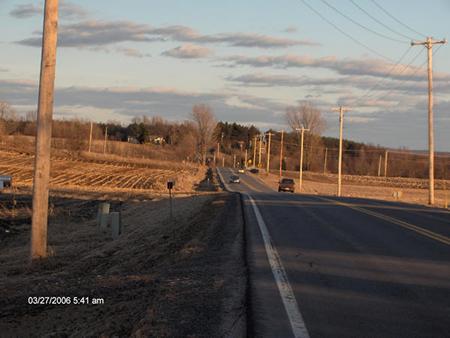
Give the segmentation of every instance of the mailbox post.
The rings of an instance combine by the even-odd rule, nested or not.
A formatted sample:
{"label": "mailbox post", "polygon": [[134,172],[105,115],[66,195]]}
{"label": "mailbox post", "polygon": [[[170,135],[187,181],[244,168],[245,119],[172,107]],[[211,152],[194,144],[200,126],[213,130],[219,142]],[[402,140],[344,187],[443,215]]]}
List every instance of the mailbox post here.
{"label": "mailbox post", "polygon": [[173,210],[172,193],[172,189],[174,188],[175,182],[171,180],[167,182],[167,189],[169,190],[169,194],[170,212],[170,216],[171,222],[173,219]]}

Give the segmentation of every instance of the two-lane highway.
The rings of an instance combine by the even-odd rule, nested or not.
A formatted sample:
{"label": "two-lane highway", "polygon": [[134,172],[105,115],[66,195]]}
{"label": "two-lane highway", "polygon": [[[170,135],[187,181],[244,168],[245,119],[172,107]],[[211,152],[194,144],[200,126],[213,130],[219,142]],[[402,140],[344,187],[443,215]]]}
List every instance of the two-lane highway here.
{"label": "two-lane highway", "polygon": [[[250,317],[249,334],[254,336],[285,337],[450,337],[450,213],[444,210],[412,205],[361,199],[306,195],[274,192],[252,174],[241,174],[241,184],[228,184],[229,189],[242,193],[245,206],[246,222],[247,257],[250,277]],[[220,169],[226,183],[232,171],[228,169]]]}

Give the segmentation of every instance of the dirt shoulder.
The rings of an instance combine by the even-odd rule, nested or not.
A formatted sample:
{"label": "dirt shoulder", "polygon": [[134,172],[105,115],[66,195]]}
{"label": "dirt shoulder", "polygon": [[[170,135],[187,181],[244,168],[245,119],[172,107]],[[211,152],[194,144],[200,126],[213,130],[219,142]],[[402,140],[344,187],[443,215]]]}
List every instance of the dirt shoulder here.
{"label": "dirt shoulder", "polygon": [[[240,336],[245,330],[245,303],[246,273],[243,252],[243,227],[239,196],[232,194],[218,193],[214,194],[179,198],[174,199],[174,221],[170,220],[167,200],[139,201],[128,200],[112,202],[111,209],[122,213],[125,232],[115,242],[95,225],[97,202],[65,198],[58,201],[50,219],[49,232],[49,246],[53,256],[40,264],[28,265],[29,235],[29,223],[15,224],[13,236],[1,239],[0,256],[0,330],[4,336],[78,337],[93,336],[111,337],[115,336],[160,337],[189,336],[193,337]],[[28,298],[39,296],[72,297],[72,305],[28,305]],[[104,300],[104,304],[73,305],[73,297]]]}

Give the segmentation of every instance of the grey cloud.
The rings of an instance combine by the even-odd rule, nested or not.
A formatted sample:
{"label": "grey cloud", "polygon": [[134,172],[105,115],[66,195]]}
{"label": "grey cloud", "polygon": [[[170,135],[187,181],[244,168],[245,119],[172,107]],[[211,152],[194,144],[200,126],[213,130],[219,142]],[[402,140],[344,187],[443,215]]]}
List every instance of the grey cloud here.
{"label": "grey cloud", "polygon": [[138,58],[151,57],[151,55],[147,53],[143,53],[138,50],[134,48],[131,48],[119,47],[115,49],[117,52],[121,53],[126,56]]}
{"label": "grey cloud", "polygon": [[[59,32],[58,43],[59,47],[78,47],[101,46],[130,41],[147,42],[156,40],[148,36],[148,27],[145,25],[141,25],[126,21],[118,22],[105,22],[92,20],[68,25],[62,25]],[[41,41],[40,32],[35,32],[36,37],[32,37],[18,42],[19,44],[36,47],[40,47]]]}
{"label": "grey cloud", "polygon": [[294,26],[290,26],[286,28],[282,31],[285,33],[295,33],[299,30]]}
{"label": "grey cloud", "polygon": [[162,55],[177,58],[188,59],[203,58],[207,57],[212,54],[212,51],[208,48],[195,45],[191,44],[187,44],[180,46],[164,52],[163,51]]}
{"label": "grey cloud", "polygon": [[33,16],[42,14],[43,10],[43,8],[37,6],[31,3],[30,4],[18,5],[10,12],[10,15],[16,18],[22,19],[27,18],[33,17]]}
{"label": "grey cloud", "polygon": [[[426,70],[419,70],[415,67],[398,67],[396,71],[391,72],[393,64],[375,59],[338,59],[333,56],[315,58],[308,56],[287,54],[289,55],[248,57],[244,56],[233,56],[225,58],[221,61],[227,62],[232,65],[237,66],[266,67],[286,69],[289,68],[323,68],[332,70],[342,75],[363,75],[384,78],[390,73],[389,78],[394,79],[421,81],[425,78]],[[450,74],[446,73],[442,73],[435,76],[436,80],[445,81],[450,81]]]}
{"label": "grey cloud", "polygon": [[[128,21],[98,21],[90,20],[73,24],[65,25],[61,25],[59,35],[59,46],[66,47],[73,47],[114,44],[125,41],[139,41],[143,42],[172,40],[177,41],[201,44],[208,43],[223,43],[231,46],[269,48],[280,48],[301,45],[306,45],[310,46],[318,44],[308,41],[296,40],[249,33],[226,33],[211,35],[204,35],[200,34],[191,28],[183,26],[171,26],[159,28],[154,28],[144,24],[138,24]],[[40,32],[35,32],[35,36],[24,40],[18,41],[19,44],[36,47],[40,45]]]}
{"label": "grey cloud", "polygon": [[[58,107],[63,107],[67,113],[68,107],[89,107],[101,110],[109,110],[113,116],[121,116],[122,121],[128,121],[131,117],[145,114],[162,115],[169,119],[176,119],[181,120],[186,119],[194,104],[205,103],[213,107],[218,119],[226,121],[246,120],[251,121],[255,120],[266,123],[273,123],[273,114],[271,108],[274,104],[269,100],[231,94],[199,93],[192,93],[173,90],[153,88],[147,89],[125,88],[64,87],[66,88],[56,88],[55,97],[55,114],[58,115]],[[37,99],[37,85],[27,82],[0,80],[0,98],[7,101],[13,105],[30,106],[36,105]],[[227,102],[235,96],[245,104],[237,105]],[[254,103],[259,106],[253,107]]]}
{"label": "grey cloud", "polygon": [[[66,19],[71,20],[82,19],[88,16],[88,12],[84,8],[80,6],[66,1],[62,1],[59,5],[59,13],[60,17]],[[10,12],[10,15],[16,18],[20,19],[24,19],[29,18],[34,16],[43,15],[43,5],[39,6],[32,3],[28,4],[18,5]]]}

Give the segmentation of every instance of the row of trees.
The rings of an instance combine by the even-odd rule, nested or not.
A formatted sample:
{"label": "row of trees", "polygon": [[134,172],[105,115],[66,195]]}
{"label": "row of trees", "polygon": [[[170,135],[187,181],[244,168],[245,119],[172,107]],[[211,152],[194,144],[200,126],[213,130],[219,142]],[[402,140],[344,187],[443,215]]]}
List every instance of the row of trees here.
{"label": "row of trees", "polygon": [[[178,122],[168,121],[160,117],[136,117],[127,125],[112,121],[105,123],[93,123],[92,135],[94,140],[103,140],[106,132],[108,140],[145,144],[155,139],[163,140],[159,146],[165,147],[165,151],[174,154],[172,158],[180,160],[193,160],[205,164],[216,156],[218,151],[229,159],[236,156],[238,162],[243,163],[247,151],[250,165],[254,165],[253,158],[255,147],[259,145],[259,141],[255,144],[255,137],[262,142],[263,154],[263,162],[266,156],[267,138],[256,126],[246,126],[235,123],[217,122],[212,109],[208,105],[200,104],[194,106],[186,121]],[[310,103],[306,102],[286,109],[285,120],[290,129],[284,132],[284,143],[282,165],[285,170],[299,170],[299,136],[298,129],[303,127],[310,130],[305,133],[304,148],[304,170],[319,172],[336,172],[338,155],[338,139],[321,136],[327,125],[319,110]],[[344,140],[344,157],[343,168],[345,174],[368,175],[384,174],[385,148],[351,141]],[[387,160],[389,176],[427,177],[427,158],[421,154],[406,151],[398,152],[391,151]],[[68,140],[64,144],[74,151],[86,150],[90,131],[90,122],[76,119],[70,120],[54,120],[53,137]],[[31,112],[20,118],[11,106],[4,102],[0,102],[0,135],[12,135],[16,134],[34,136],[36,131],[36,112]],[[268,130],[273,134],[271,148],[272,168],[276,169],[280,164],[281,131]],[[436,161],[436,177],[447,177],[448,160],[438,157]]]}

